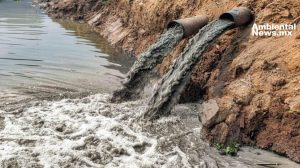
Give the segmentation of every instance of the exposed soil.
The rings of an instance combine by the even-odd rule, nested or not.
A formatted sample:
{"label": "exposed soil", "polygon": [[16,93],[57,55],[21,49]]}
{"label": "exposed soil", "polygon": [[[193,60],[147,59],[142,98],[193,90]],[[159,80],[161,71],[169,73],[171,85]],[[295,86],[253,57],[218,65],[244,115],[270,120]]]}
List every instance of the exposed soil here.
{"label": "exposed soil", "polygon": [[[46,1],[43,5],[54,18],[67,18],[84,21],[95,27],[105,37],[113,44],[135,55],[139,54],[155,41],[163,31],[169,20],[196,15],[207,15],[212,19],[218,18],[219,14],[235,6],[246,6],[254,10],[256,15],[255,23],[298,23],[298,29],[293,32],[293,36],[260,38],[251,35],[251,26],[230,31],[225,34],[210,49],[205,55],[195,70],[190,86],[182,97],[182,102],[193,101],[202,98],[208,102],[204,102],[203,106],[210,102],[216,102],[217,107],[212,116],[207,120],[203,120],[208,138],[212,143],[223,143],[232,140],[236,140],[245,144],[254,145],[285,155],[296,162],[300,162],[300,30],[299,26],[300,6],[299,0],[218,0],[183,0],[163,1],[151,0],[147,1],[139,0],[123,0],[99,1],[93,0],[43,0]],[[187,41],[183,41],[163,63],[160,67],[160,72],[165,73],[170,63],[182,50]]]}

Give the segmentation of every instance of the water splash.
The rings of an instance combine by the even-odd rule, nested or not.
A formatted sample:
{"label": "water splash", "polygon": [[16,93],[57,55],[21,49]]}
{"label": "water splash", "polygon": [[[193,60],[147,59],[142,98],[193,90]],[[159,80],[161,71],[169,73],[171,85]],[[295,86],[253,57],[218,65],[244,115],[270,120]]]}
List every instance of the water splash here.
{"label": "water splash", "polygon": [[218,37],[224,32],[233,26],[234,24],[233,22],[226,20],[218,20],[212,22],[203,28],[191,39],[181,55],[178,57],[171,67],[169,71],[158,83],[155,90],[153,95],[149,103],[149,106],[144,115],[145,118],[152,119],[156,118],[161,115],[169,114],[171,110],[178,101],[181,94],[184,90],[191,77],[192,71],[195,65],[201,57],[201,55],[205,52],[209,45],[213,43],[217,37]]}
{"label": "water splash", "polygon": [[[152,122],[142,121],[139,120],[145,109],[147,100],[115,104],[109,103],[110,95],[106,94],[99,94],[77,99],[66,99],[58,101],[34,101],[32,106],[24,109],[19,113],[12,113],[0,109],[0,167],[6,168],[33,167],[55,168],[62,167],[82,168],[93,167],[107,168],[122,167],[139,168],[143,167],[166,168],[216,167],[254,167],[256,163],[279,163],[285,167],[296,167],[297,164],[259,150],[252,152],[247,152],[252,149],[244,149],[238,154],[242,156],[233,158],[221,156],[206,143],[199,138],[201,134],[201,125],[197,118],[197,108],[196,104],[177,105],[174,111],[174,115],[165,118],[161,118]],[[255,155],[258,152],[262,154],[259,156]]]}
{"label": "water splash", "polygon": [[[153,167],[173,167],[168,165],[178,164],[182,167],[188,167],[185,154],[177,147],[169,145],[170,150],[160,150],[165,139],[163,136],[159,139],[150,133],[146,133],[143,129],[148,128],[153,128],[152,123],[146,123],[138,121],[145,107],[141,101],[119,104],[112,104],[108,102],[110,95],[103,94],[99,94],[79,99],[67,99],[53,102],[45,101],[38,101],[35,106],[30,107],[19,114],[14,114],[4,111],[0,111],[0,164],[6,167],[75,167]],[[177,122],[177,118],[170,118],[165,120],[161,120],[156,123],[156,129],[163,128],[166,123]]]}
{"label": "water splash", "polygon": [[122,88],[114,92],[114,95],[112,99],[113,102],[118,102],[128,100],[130,100],[139,94],[144,87],[147,82],[149,78],[149,74],[158,64],[162,62],[164,57],[167,56],[176,45],[183,37],[183,28],[180,26],[175,26],[171,28],[161,36],[159,40],[149,48],[146,52],[142,53],[139,60],[137,60],[131,69],[126,78]]}

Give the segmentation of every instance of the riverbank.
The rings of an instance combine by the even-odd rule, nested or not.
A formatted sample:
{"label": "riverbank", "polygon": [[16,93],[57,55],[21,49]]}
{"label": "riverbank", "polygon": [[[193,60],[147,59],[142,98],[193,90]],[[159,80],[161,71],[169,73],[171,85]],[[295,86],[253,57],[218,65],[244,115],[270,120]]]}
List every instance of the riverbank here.
{"label": "riverbank", "polygon": [[[261,148],[271,150],[286,156],[295,161],[300,163],[300,74],[299,70],[300,60],[300,29],[293,31],[293,36],[275,37],[255,37],[251,35],[251,26],[245,28],[232,30],[223,35],[208,51],[195,70],[191,83],[182,98],[182,102],[194,101],[200,98],[206,100],[202,105],[203,112],[201,120],[205,127],[207,139],[212,143],[223,143],[233,140],[250,145],[255,145]],[[114,1],[72,0],[61,1],[54,0],[43,2],[42,6],[48,11],[50,16],[57,18],[65,18],[87,22],[96,28],[98,32],[114,45],[120,47],[124,50],[137,56],[156,40],[163,31],[169,20],[196,15],[207,15],[212,19],[218,18],[219,14],[235,6],[247,6],[255,11],[257,24],[265,23],[284,24],[295,23],[299,25],[297,19],[300,15],[300,4],[295,0],[258,1],[254,0],[239,2],[231,0],[223,0],[216,2],[211,0],[201,1],[178,0],[169,2],[161,1],[145,1],[135,0],[131,1],[119,0]],[[165,73],[170,63],[181,51],[187,41],[183,41],[163,63],[160,67],[160,72]]]}

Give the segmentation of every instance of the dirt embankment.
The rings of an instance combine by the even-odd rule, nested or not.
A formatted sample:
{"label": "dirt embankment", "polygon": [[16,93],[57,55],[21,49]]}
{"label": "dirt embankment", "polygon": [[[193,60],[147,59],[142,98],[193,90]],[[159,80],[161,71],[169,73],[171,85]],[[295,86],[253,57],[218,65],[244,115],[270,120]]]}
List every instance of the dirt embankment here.
{"label": "dirt embankment", "polygon": [[[224,143],[233,140],[271,150],[287,156],[296,162],[300,162],[300,27],[299,23],[300,9],[299,0],[250,0],[246,1],[224,0],[183,0],[165,1],[151,0],[147,1],[141,0],[108,0],[104,1],[94,0],[44,0],[44,6],[54,18],[67,18],[84,21],[96,27],[99,32],[113,44],[121,47],[125,50],[137,55],[144,50],[158,38],[170,20],[180,18],[197,15],[207,15],[212,19],[218,18],[219,14],[235,6],[246,6],[254,10],[256,14],[256,23],[290,23],[294,22],[298,24],[297,30],[293,32],[293,36],[263,38],[251,36],[251,26],[230,31],[221,37],[209,50],[203,57],[195,70],[191,83],[186,92],[182,97],[182,101],[192,101],[198,98],[203,98],[208,101],[202,104],[204,110],[201,119],[204,124],[208,139],[213,143]],[[186,41],[183,41],[164,62],[160,69],[163,74],[169,65],[182,49]]]}

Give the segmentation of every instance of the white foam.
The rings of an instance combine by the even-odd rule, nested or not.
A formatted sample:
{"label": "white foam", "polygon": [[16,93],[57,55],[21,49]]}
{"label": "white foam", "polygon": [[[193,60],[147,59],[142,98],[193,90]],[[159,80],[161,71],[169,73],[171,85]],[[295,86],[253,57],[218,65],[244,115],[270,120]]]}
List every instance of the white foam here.
{"label": "white foam", "polygon": [[43,102],[38,106],[27,109],[19,115],[6,113],[5,111],[0,111],[1,115],[5,117],[4,122],[5,127],[0,132],[0,160],[2,165],[11,165],[16,164],[21,167],[32,167],[36,164],[47,168],[68,166],[73,167],[140,167],[172,167],[180,162],[187,167],[189,167],[187,158],[183,152],[177,147],[172,154],[161,153],[157,150],[159,141],[153,136],[141,131],[142,129],[138,119],[144,108],[139,102],[133,102],[121,104],[111,104],[107,102],[109,95],[100,94],[81,99],[68,99],[55,102]]}

